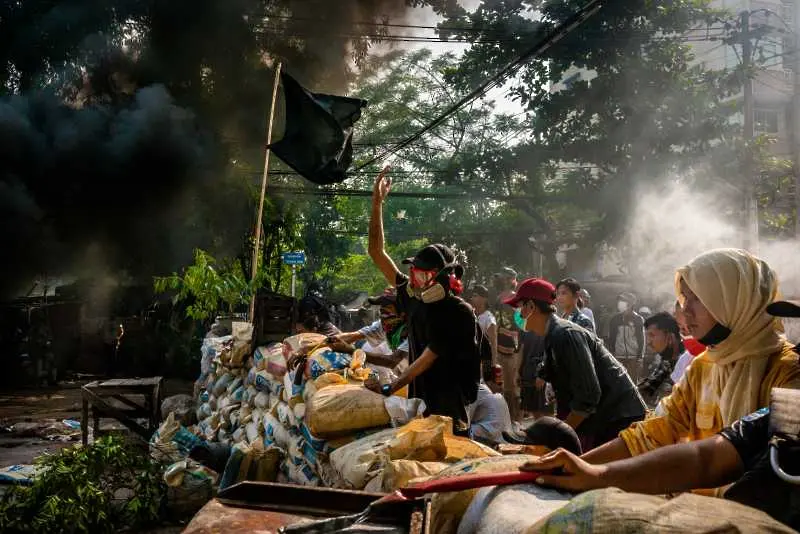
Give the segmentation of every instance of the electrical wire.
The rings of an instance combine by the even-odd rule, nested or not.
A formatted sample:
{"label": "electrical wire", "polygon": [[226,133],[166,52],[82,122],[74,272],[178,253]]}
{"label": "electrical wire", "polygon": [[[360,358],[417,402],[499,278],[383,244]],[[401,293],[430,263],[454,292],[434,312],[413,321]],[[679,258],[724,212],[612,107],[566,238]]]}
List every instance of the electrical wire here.
{"label": "electrical wire", "polygon": [[[430,199],[453,199],[457,200],[472,199],[490,200],[506,202],[518,200],[534,201],[536,197],[528,195],[501,195],[483,192],[476,193],[462,192],[435,192],[431,191],[411,192],[396,191],[392,190],[392,197],[403,198]],[[370,198],[373,194],[372,190],[340,189],[321,188],[317,189],[306,189],[289,186],[275,185],[270,188],[270,192],[295,196],[348,197],[361,197]]]}
{"label": "electrical wire", "polygon": [[492,77],[485,81],[416,133],[394,147],[388,149],[359,166],[356,170],[361,170],[401,150],[421,137],[426,133],[441,124],[460,109],[477,99],[493,88],[497,86],[520,66],[531,58],[541,54],[597,12],[602,6],[604,0],[590,0],[587,4],[548,34],[538,43],[503,68]]}
{"label": "electrical wire", "polygon": [[[426,29],[438,31],[444,31],[482,33],[500,33],[507,35],[506,30],[497,28],[468,26],[426,25],[401,24],[385,22],[365,21],[356,21],[351,24],[358,26],[370,26],[380,28]],[[291,15],[266,15],[264,19],[280,19],[293,21],[314,22],[325,23],[325,19],[310,17],[306,17]],[[706,32],[710,30],[725,30],[725,26],[710,26],[689,29],[686,33],[693,32]]]}

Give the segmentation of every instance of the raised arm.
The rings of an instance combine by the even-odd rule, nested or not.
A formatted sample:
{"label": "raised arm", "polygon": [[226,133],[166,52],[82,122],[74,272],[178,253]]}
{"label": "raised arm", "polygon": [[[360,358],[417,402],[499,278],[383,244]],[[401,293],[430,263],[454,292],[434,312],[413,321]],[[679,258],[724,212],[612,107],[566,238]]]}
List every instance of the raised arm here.
{"label": "raised arm", "polygon": [[382,207],[384,201],[388,195],[392,180],[386,177],[389,167],[385,167],[378,176],[374,184],[372,200],[372,208],[369,229],[368,252],[374,263],[383,274],[390,285],[396,285],[397,278],[400,273],[397,267],[385,250]]}

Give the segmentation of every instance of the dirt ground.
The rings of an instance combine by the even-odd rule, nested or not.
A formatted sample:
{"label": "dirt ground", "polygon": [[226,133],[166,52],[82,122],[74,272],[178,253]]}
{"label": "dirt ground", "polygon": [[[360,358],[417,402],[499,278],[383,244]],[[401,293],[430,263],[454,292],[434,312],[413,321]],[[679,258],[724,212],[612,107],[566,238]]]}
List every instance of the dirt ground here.
{"label": "dirt ground", "polygon": [[[92,380],[82,380],[61,382],[57,387],[0,391],[0,467],[31,463],[33,459],[42,454],[56,451],[64,447],[80,442],[80,429],[71,428],[71,423],[64,423],[65,420],[79,422],[81,417],[81,386]],[[185,393],[192,394],[192,383],[188,381],[165,380],[165,397]],[[102,419],[101,424],[102,428],[122,428],[120,424],[113,420]]]}

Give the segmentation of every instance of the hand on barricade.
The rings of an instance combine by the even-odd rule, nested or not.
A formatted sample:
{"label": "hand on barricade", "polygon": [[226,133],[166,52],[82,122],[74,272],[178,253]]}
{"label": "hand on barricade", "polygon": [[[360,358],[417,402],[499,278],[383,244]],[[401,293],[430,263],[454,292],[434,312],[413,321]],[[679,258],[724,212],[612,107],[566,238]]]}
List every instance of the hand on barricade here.
{"label": "hand on barricade", "polygon": [[521,471],[540,472],[545,472],[535,480],[537,484],[575,492],[583,491],[605,487],[603,480],[603,476],[606,471],[605,465],[591,465],[577,456],[563,449],[558,449],[529,462],[520,467]]}

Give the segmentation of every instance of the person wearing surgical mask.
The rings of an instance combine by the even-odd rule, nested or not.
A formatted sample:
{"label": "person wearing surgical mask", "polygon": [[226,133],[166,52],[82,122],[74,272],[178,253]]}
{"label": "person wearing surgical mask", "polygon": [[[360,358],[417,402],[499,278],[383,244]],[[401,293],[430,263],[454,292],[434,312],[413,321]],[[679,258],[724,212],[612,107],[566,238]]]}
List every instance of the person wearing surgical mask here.
{"label": "person wearing surgical mask", "polygon": [[636,297],[630,293],[623,293],[618,297],[617,306],[618,314],[613,317],[609,324],[609,346],[616,358],[624,365],[634,382],[638,381],[641,377],[645,346],[644,319],[633,310],[636,303]]}
{"label": "person wearing surgical mask", "polygon": [[639,422],[622,431],[618,438],[584,455],[583,459],[592,464],[600,464],[623,459],[684,441],[695,441],[711,437],[743,417],[769,405],[772,388],[800,389],[800,366],[795,348],[780,335],[780,322],[772,315],[778,313],[771,305],[778,297],[778,279],[776,273],[765,261],[741,249],[717,249],[700,254],[675,273],[675,293],[680,302],[684,321],[690,334],[707,347],[704,353],[693,360],[682,379],[660,403],[661,415]]}
{"label": "person wearing surgical mask", "polygon": [[525,331],[531,332],[544,338],[544,361],[537,373],[539,381],[551,383],[556,399],[557,417],[577,431],[585,451],[614,438],[622,430],[631,424],[644,418],[646,410],[644,402],[635,385],[628,374],[595,334],[558,316],[555,308],[556,288],[546,280],[533,278],[524,281],[518,288],[516,294],[505,301],[509,305],[520,309]]}

